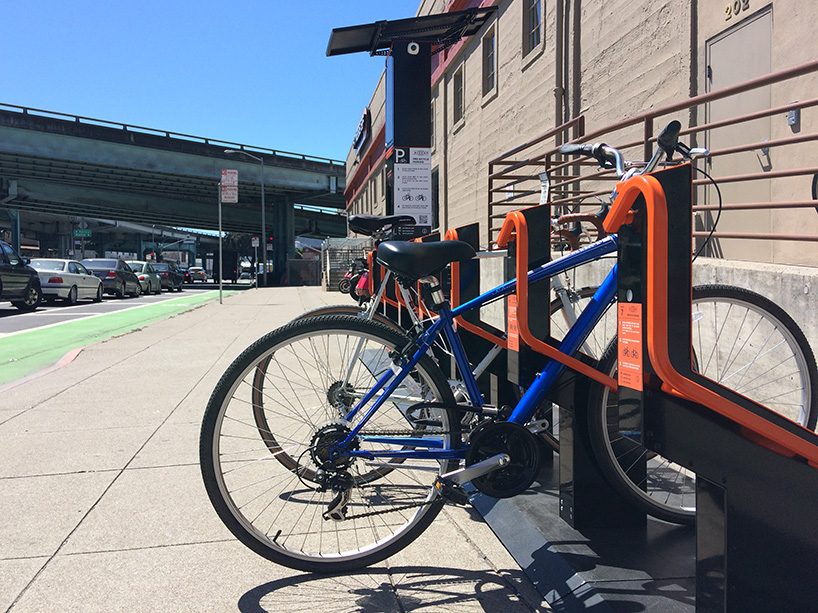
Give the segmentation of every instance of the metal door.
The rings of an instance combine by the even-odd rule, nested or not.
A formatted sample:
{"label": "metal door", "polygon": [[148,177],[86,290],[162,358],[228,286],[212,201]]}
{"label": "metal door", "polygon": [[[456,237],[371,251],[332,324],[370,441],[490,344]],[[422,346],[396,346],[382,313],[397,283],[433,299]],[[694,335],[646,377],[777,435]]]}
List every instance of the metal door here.
{"label": "metal door", "polygon": [[[771,73],[772,6],[707,41],[705,75],[706,91],[713,91]],[[767,86],[706,104],[706,123],[717,121],[771,108],[771,88]],[[771,119],[766,117],[708,131],[706,138],[707,146],[714,152],[723,148],[770,140]],[[771,152],[758,150],[711,158],[711,173],[715,178],[768,171],[772,169]],[[772,241],[740,239],[723,239],[712,242],[705,254],[732,259],[771,262],[772,258]],[[717,231],[756,233],[772,232],[771,210],[741,210],[722,213]],[[720,184],[724,203],[765,202],[770,200],[770,181],[766,179],[741,182]],[[710,229],[710,224],[715,217],[714,213],[709,219],[697,220],[698,229]],[[709,203],[718,203],[716,191],[708,188],[707,199]]]}

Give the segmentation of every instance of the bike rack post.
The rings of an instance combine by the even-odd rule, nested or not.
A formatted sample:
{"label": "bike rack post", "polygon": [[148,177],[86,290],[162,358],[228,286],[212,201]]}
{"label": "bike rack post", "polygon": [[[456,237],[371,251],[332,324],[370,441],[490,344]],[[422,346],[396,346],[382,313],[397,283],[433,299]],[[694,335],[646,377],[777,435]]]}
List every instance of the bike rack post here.
{"label": "bike rack post", "polygon": [[[696,604],[698,610],[814,610],[818,583],[818,529],[818,435],[693,370],[691,339],[691,166],[686,163],[645,177],[635,177],[619,193],[641,192],[639,198],[622,198],[629,205],[610,211],[605,228],[619,232],[619,296],[634,313],[626,314],[619,324],[635,327],[641,338],[641,367],[619,347],[619,373],[631,369],[619,382],[619,403],[623,410],[643,409],[644,445],[696,473]],[[633,223],[617,228],[633,206]]]}
{"label": "bike rack post", "polygon": [[[481,320],[479,310],[473,310],[456,319],[457,330],[468,356],[485,356],[495,345],[506,349],[508,343],[502,336],[502,331]],[[455,262],[451,264],[449,298],[452,308],[480,295],[481,262],[478,258],[463,262]],[[477,380],[481,391],[492,406],[513,405],[516,400],[512,384],[507,380],[506,361],[501,353],[489,365],[484,373]],[[447,231],[445,240],[458,240],[469,243],[475,250],[479,250],[479,223],[476,222]]]}
{"label": "bike rack post", "polygon": [[526,274],[532,267],[545,263],[550,255],[550,241],[531,241],[528,234],[534,232],[545,237],[550,235],[550,206],[540,206],[509,213],[497,240],[499,246],[507,246],[515,266],[517,281],[516,305],[509,306],[509,380],[525,385],[525,376],[535,376],[547,358],[556,359],[569,367],[559,379],[549,399],[559,406],[560,517],[575,529],[615,527],[645,527],[646,514],[629,504],[608,484],[597,464],[588,434],[587,415],[588,392],[591,385],[614,384],[592,366],[590,358],[567,356],[561,353],[548,333],[550,325],[550,285],[545,281],[533,286],[528,285]]}

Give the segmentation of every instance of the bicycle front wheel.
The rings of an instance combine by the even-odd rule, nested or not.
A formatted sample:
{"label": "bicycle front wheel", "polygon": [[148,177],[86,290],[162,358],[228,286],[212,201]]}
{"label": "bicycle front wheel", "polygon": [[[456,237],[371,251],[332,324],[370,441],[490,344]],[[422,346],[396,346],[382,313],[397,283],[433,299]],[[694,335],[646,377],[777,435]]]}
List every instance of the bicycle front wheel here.
{"label": "bicycle front wheel", "polygon": [[[692,329],[692,346],[695,371],[811,429],[815,428],[818,411],[818,373],[813,353],[801,330],[788,314],[767,298],[745,289],[722,285],[706,285],[693,288]],[[596,385],[589,404],[589,426],[592,446],[601,468],[609,481],[622,495],[658,518],[676,523],[693,524],[695,517],[695,473],[642,446],[641,420],[619,408],[616,393]],[[600,359],[600,369],[616,379],[617,365],[616,338]],[[643,479],[632,480],[627,472],[643,460],[648,467]]]}
{"label": "bicycle front wheel", "polygon": [[[393,365],[391,354],[407,345],[410,339],[384,326],[352,316],[328,316],[297,320],[263,337],[238,357],[225,373],[213,393],[205,413],[200,441],[200,461],[205,487],[220,518],[240,541],[257,553],[273,561],[295,569],[316,572],[342,572],[378,562],[405,547],[428,527],[443,504],[433,484],[438,474],[453,470],[458,462],[409,458],[365,460],[359,457],[348,458],[340,468],[327,470],[324,451],[363,416],[373,401],[362,407],[350,424],[340,420]],[[370,418],[352,447],[367,451],[408,450],[421,447],[420,439],[432,438],[446,449],[460,447],[460,430],[451,390],[444,375],[429,357],[425,355],[389,398]],[[263,405],[259,406],[258,365],[264,363]],[[333,516],[329,512],[340,494],[344,498],[343,508]],[[268,429],[259,428],[257,412],[263,411]],[[407,440],[404,445],[382,442],[384,438]],[[338,478],[328,484],[324,478],[328,472]]]}

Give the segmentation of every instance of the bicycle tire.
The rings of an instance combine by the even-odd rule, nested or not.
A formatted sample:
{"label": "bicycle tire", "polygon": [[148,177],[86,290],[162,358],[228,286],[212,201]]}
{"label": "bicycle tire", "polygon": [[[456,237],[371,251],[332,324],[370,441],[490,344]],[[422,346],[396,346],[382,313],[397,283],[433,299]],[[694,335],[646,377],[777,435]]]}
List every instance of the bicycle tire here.
{"label": "bicycle tire", "polygon": [[[703,374],[730,387],[736,382],[737,373],[743,372],[739,384],[749,377],[755,385],[735,390],[761,403],[791,418],[797,416],[785,409],[798,394],[805,408],[797,421],[810,429],[815,429],[818,412],[818,372],[813,352],[802,331],[787,313],[772,301],[750,290],[724,285],[705,285],[693,287],[693,334],[694,368]],[[588,422],[591,443],[600,468],[611,485],[625,498],[659,519],[680,524],[692,524],[695,520],[695,485],[693,473],[646,449],[633,436],[618,430],[621,420],[613,395],[604,386],[594,385],[590,393]],[[793,354],[771,369],[762,352],[776,330],[780,330],[781,341],[774,340],[775,348],[785,341]],[[626,465],[644,456],[649,463],[645,483],[635,483],[625,475]],[[616,377],[616,341],[614,337],[600,361],[600,370]],[[730,335],[724,372],[710,369],[714,357],[723,351],[718,345],[722,333]],[[753,360],[738,366],[739,354],[732,358],[736,345],[740,350],[766,337]],[[710,319],[710,310],[718,333],[712,341],[712,351],[699,324],[704,319]],[[784,387],[789,377],[781,377],[779,366],[786,366],[783,372],[788,372],[793,360],[800,376],[790,392]],[[734,307],[737,315],[741,315],[739,327],[728,327],[727,319]],[[668,494],[662,502],[659,492],[663,483]],[[727,304],[727,313],[718,314],[718,304]],[[770,392],[781,399],[770,404]],[[782,352],[776,352],[774,360],[778,360]]]}
{"label": "bicycle tire", "polygon": [[[364,319],[366,314],[367,309],[360,306],[348,305],[330,305],[312,309],[300,315],[296,319],[303,319],[313,317],[328,315],[348,315],[358,317]],[[389,318],[378,312],[375,312],[372,319],[375,321],[392,329],[399,333],[403,334],[405,330]]]}
{"label": "bicycle tire", "polygon": [[[226,415],[235,392],[248,375],[252,376],[257,364],[278,351],[292,351],[294,343],[334,331],[369,338],[382,343],[385,349],[400,350],[407,344],[408,338],[381,324],[350,316],[336,315],[294,321],[266,335],[247,348],[228,368],[214,390],[204,415],[200,439],[200,462],[204,484],[210,500],[223,523],[246,546],[263,557],[288,567],[309,572],[343,572],[367,566],[389,557],[409,544],[429,526],[441,508],[432,484],[433,479],[429,479],[429,493],[421,496],[421,505],[398,532],[378,540],[376,526],[371,527],[377,541],[359,551],[317,555],[289,550],[284,545],[295,529],[294,525],[284,540],[280,540],[281,528],[274,537],[268,536],[274,527],[261,532],[246,515],[238,501],[232,498],[222,466],[222,438],[229,440],[222,432],[223,424],[237,421],[257,433],[257,426]],[[451,408],[454,400],[446,378],[427,354],[417,365],[417,380],[431,396],[430,400]],[[449,434],[449,444],[456,449],[461,443],[458,414],[453,408],[439,409],[441,427]],[[312,516],[304,534],[304,547],[317,512],[323,503],[324,493],[314,505],[315,490],[307,505],[313,504]],[[441,473],[456,468],[458,461],[436,462],[436,472]],[[255,470],[283,465],[263,461],[267,455],[239,467],[256,463]],[[285,504],[299,502],[294,490],[286,494]],[[388,484],[381,483],[378,496],[389,502],[389,495],[382,494]],[[265,509],[285,495],[283,487],[272,499]],[[257,448],[269,454],[266,444],[258,437]],[[285,470],[285,477],[293,481],[299,476]],[[241,430],[242,438],[250,439],[248,430]],[[300,437],[312,441],[309,431]],[[306,507],[296,521],[300,522],[306,511]],[[372,420],[386,408],[385,404]],[[415,488],[414,482],[404,489]],[[321,547],[322,530],[318,538]]]}

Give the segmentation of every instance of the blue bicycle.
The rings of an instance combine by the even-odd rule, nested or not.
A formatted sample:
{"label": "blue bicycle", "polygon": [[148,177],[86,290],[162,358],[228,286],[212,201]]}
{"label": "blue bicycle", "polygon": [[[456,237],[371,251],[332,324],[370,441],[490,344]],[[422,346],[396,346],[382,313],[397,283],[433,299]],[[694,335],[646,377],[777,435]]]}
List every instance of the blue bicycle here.
{"label": "blue bicycle", "polygon": [[[528,425],[565,367],[561,361],[550,359],[507,416],[485,403],[453,323],[454,318],[516,292],[516,278],[452,309],[444,298],[437,276],[446,265],[475,257],[472,247],[456,240],[429,243],[385,242],[378,247],[377,258],[403,285],[426,284],[437,319],[407,334],[378,322],[341,314],[299,319],[264,336],[245,350],[229,367],[214,390],[203,418],[199,459],[208,496],[223,522],[245,545],[270,560],[295,569],[320,572],[342,572],[373,564],[404,548],[428,527],[446,502],[467,503],[466,483],[494,498],[512,497],[532,486],[539,469],[539,443]],[[751,305],[736,322],[716,324],[731,337],[725,346],[700,346],[697,350],[700,361],[727,363],[724,377],[757,391],[756,398],[775,397],[815,425],[815,399],[811,393],[816,381],[814,358],[796,325],[772,305],[754,303],[746,293],[727,297],[729,305]],[[623,479],[636,500],[650,488],[627,480],[626,469],[636,453],[645,453],[637,433],[622,428],[608,388],[598,386],[594,423],[611,462],[609,480]],[[615,265],[561,340],[558,352],[573,357],[614,301],[617,286]],[[617,236],[610,236],[528,272],[527,283],[536,283],[617,251]],[[602,146],[566,146],[565,153],[591,155],[624,178],[654,171],[664,151],[661,147],[646,165],[628,169],[619,151]],[[430,349],[442,336],[453,357],[469,402],[456,401],[450,381],[434,360]],[[610,350],[599,365],[602,379],[616,374]],[[752,360],[738,360],[735,347],[754,349]],[[763,330],[763,343],[744,332],[748,330]],[[683,475],[688,486],[694,476]]]}

